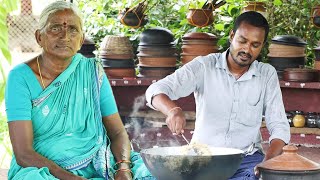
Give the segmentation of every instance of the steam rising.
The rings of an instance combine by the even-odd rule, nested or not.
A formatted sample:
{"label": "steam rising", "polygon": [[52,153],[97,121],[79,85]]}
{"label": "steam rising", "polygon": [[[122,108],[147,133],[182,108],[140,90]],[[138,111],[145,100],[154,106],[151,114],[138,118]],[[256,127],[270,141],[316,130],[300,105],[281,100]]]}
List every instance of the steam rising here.
{"label": "steam rising", "polygon": [[[171,134],[168,128],[167,127],[163,127],[164,129],[159,132],[151,132],[148,128],[153,127],[147,124],[153,121],[154,121],[154,117],[150,117],[149,115],[145,116],[141,115],[141,108],[145,106],[146,102],[145,96],[141,94],[141,96],[135,98],[133,103],[132,112],[128,115],[129,121],[125,124],[125,128],[128,129],[132,137],[131,143],[131,147],[136,151],[140,151],[140,148],[158,146],[180,146],[180,141],[184,142],[181,136],[180,135],[174,136],[170,136],[170,138],[166,139],[162,133],[166,131],[166,134]],[[155,138],[153,139],[147,138],[152,134]],[[164,118],[162,122],[166,122]],[[143,143],[144,147],[140,147]],[[149,143],[151,144],[146,144]]]}

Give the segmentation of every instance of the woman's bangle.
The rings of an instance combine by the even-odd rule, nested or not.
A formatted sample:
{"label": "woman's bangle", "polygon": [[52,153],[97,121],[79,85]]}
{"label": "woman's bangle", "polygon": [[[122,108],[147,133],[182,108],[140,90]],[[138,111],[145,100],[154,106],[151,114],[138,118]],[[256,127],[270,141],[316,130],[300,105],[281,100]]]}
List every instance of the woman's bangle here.
{"label": "woman's bangle", "polygon": [[118,168],[119,164],[124,163],[130,164],[129,165],[130,169],[131,167],[131,161],[127,160],[121,160],[117,162],[116,162],[114,166],[114,169],[118,169],[119,167]]}
{"label": "woman's bangle", "polygon": [[116,175],[119,171],[122,172],[130,172],[130,173],[133,178],[133,172],[129,169],[119,168],[121,169],[116,170],[115,173]]}
{"label": "woman's bangle", "polygon": [[177,109],[180,109],[182,112],[182,108],[177,106],[172,108],[167,112],[167,117],[173,110]]}

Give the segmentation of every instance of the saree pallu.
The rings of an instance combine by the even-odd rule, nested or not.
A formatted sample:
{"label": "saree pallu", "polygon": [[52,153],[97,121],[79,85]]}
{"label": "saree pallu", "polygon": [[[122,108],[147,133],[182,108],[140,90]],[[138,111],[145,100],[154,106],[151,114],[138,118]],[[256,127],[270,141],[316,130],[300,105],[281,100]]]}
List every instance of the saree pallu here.
{"label": "saree pallu", "polygon": [[[114,159],[110,149],[110,144],[103,125],[100,107],[100,88],[102,84],[103,76],[104,72],[99,62],[93,58],[86,58],[80,54],[76,54],[67,69],[62,73],[36,98],[32,100],[32,120],[34,136],[34,141],[33,146],[35,151],[45,157],[51,160],[61,167],[73,173],[87,178],[98,179],[113,179],[113,169]],[[9,179],[30,179],[34,180],[41,179],[57,179],[49,173],[49,169],[45,167],[41,168],[31,167],[23,168],[17,164],[15,158],[13,157],[8,175]],[[134,179],[143,179],[143,176],[147,178],[152,177],[140,158],[138,158],[133,162],[136,167],[132,169],[135,175]],[[137,155],[133,152],[132,155]]]}

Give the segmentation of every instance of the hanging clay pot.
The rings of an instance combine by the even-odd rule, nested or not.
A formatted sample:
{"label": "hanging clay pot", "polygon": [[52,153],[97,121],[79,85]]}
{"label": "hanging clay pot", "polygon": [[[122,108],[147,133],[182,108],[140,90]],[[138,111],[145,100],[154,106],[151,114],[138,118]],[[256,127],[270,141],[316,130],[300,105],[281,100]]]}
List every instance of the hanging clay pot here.
{"label": "hanging clay pot", "polygon": [[266,4],[263,2],[259,2],[250,1],[246,2],[248,4],[243,8],[243,12],[251,11],[255,11],[260,13],[265,17],[267,17],[267,13]]}
{"label": "hanging clay pot", "polygon": [[312,21],[312,23],[318,28],[320,28],[320,5],[318,5],[314,7],[313,6],[311,15]]}
{"label": "hanging clay pot", "polygon": [[212,24],[214,20],[213,11],[210,9],[189,9],[189,11],[187,15],[187,19],[189,23],[190,24],[199,27],[204,27]]}

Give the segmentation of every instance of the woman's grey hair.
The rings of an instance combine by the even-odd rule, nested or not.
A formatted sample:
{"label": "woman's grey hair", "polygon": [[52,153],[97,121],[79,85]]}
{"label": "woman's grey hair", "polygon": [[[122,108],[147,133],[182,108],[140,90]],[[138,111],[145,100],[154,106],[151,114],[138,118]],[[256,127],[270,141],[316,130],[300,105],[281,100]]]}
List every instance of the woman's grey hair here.
{"label": "woman's grey hair", "polygon": [[63,1],[59,0],[61,1],[57,1],[50,4],[43,10],[40,16],[39,23],[39,29],[42,30],[44,29],[51,14],[55,13],[55,12],[67,9],[69,9],[73,11],[75,15],[76,15],[80,18],[80,22],[81,28],[82,30],[83,23],[82,16],[80,11],[76,5],[70,2]]}

